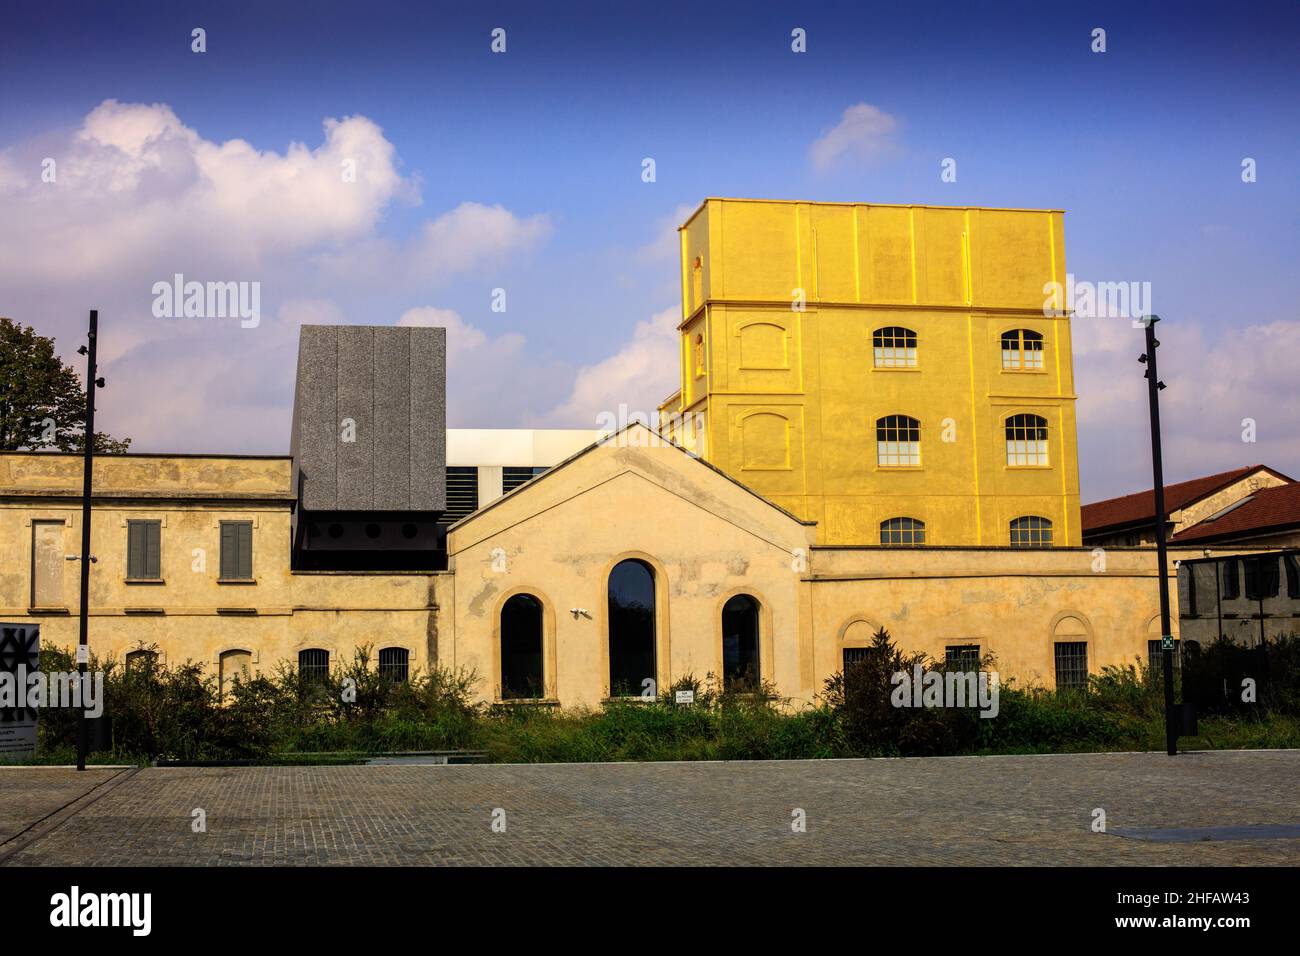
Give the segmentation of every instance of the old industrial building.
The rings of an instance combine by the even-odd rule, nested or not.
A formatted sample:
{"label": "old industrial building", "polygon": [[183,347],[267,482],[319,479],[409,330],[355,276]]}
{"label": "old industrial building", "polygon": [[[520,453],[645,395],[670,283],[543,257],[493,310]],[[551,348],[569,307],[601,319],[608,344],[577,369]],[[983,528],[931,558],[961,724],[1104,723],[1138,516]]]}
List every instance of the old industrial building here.
{"label": "old industrial building", "polygon": [[[708,199],[681,229],[681,389],[663,404],[660,430],[636,423],[613,433],[445,429],[445,339],[439,328],[304,327],[288,456],[120,455],[95,460],[90,623],[91,648],[119,659],[154,649],[168,661],[200,660],[220,682],[286,661],[309,673],[371,644],[381,669],[398,678],[430,663],[474,670],[482,698],[584,706],[707,673],[734,687],[768,680],[789,700],[806,703],[884,625],[903,646],[941,657],[993,652],[1003,677],[1053,687],[1080,683],[1103,666],[1141,660],[1160,635],[1155,555],[1148,546],[1101,550],[1082,545],[1068,313],[1042,300],[1044,283],[1065,279],[1061,212]],[[81,460],[72,454],[0,453],[0,620],[40,620],[45,644],[76,643],[77,592],[69,556],[79,548]]]}

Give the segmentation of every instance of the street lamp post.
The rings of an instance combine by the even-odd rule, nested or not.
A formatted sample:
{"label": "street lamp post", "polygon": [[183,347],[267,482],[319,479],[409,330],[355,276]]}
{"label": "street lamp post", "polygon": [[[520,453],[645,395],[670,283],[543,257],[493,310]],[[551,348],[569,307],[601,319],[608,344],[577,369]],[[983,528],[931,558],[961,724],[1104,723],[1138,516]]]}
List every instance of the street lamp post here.
{"label": "street lamp post", "polygon": [[77,654],[78,676],[82,691],[83,705],[78,711],[77,754],[77,769],[84,772],[88,743],[88,728],[85,714],[84,699],[88,658],[88,610],[90,567],[94,560],[91,554],[91,505],[94,441],[95,391],[105,383],[97,375],[97,361],[96,357],[98,314],[97,309],[89,312],[88,342],[77,351],[87,357],[86,399],[83,461],[82,526],[80,560],[79,640]]}
{"label": "street lamp post", "polygon": [[1160,319],[1153,315],[1144,318],[1146,351],[1138,360],[1147,366],[1144,375],[1148,383],[1149,410],[1155,503],[1156,533],[1159,587],[1166,740],[1167,754],[1176,755],[1178,733],[1174,718],[1174,655],[1169,602],[1166,533],[1166,511],[1164,491],[1159,410],[1159,392],[1166,387],[1158,378],[1157,363],[1157,351],[1159,343],[1155,336],[1155,325]]}

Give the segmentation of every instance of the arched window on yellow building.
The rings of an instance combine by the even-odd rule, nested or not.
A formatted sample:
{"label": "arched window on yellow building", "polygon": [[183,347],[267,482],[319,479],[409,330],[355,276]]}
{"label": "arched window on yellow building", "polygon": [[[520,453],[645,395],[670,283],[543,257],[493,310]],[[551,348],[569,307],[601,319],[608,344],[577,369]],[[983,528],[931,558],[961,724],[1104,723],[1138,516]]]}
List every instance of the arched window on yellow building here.
{"label": "arched window on yellow building", "polygon": [[880,544],[886,546],[913,545],[925,545],[925,527],[924,522],[908,517],[894,517],[880,523]]}
{"label": "arched window on yellow building", "polygon": [[1044,369],[1043,335],[1028,329],[1013,329],[1002,332],[1001,339],[1002,366],[1004,370],[1020,371],[1035,371]]}
{"label": "arched window on yellow building", "polygon": [[1016,518],[1010,522],[1010,546],[1015,547],[1052,547],[1052,523],[1050,519],[1040,516],[1030,515]]}
{"label": "arched window on yellow building", "polygon": [[1048,443],[1048,424],[1045,418],[1032,414],[1016,414],[1008,417],[1005,422],[1006,456],[1007,464],[1011,466],[1049,466]]}
{"label": "arched window on yellow building", "polygon": [[905,466],[919,466],[921,462],[919,420],[903,415],[891,415],[876,420],[877,438],[877,465],[890,467]]}
{"label": "arched window on yellow building", "polygon": [[875,368],[915,368],[917,364],[917,333],[913,330],[901,327],[883,327],[872,332],[873,362]]}

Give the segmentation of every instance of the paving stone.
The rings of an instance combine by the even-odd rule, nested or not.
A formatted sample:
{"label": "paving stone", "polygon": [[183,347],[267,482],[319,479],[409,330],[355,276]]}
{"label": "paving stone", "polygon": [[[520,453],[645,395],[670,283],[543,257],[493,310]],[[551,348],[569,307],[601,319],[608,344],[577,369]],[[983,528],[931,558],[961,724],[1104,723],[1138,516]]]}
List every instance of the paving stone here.
{"label": "paving stone", "polygon": [[[241,768],[149,768],[130,777],[9,858],[8,865],[845,865],[1239,865],[1300,863],[1300,840],[1272,839],[1182,843],[1130,840],[1091,831],[1094,808],[1105,809],[1109,828],[1235,826],[1300,823],[1300,752],[1255,751],[1190,754],[1112,754],[872,760],[707,763]],[[0,770],[0,840],[78,795],[75,772],[32,769]],[[191,832],[192,810],[207,812],[207,833]],[[807,833],[791,832],[792,811],[806,813]],[[495,808],[505,810],[506,832],[491,830]]]}

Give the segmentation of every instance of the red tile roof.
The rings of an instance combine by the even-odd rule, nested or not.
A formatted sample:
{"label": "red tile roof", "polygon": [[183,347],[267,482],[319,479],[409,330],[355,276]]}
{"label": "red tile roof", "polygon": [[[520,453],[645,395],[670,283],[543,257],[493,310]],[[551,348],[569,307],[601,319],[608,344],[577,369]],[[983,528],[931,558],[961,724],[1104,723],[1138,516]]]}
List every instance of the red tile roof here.
{"label": "red tile roof", "polygon": [[[1154,524],[1155,510],[1154,490],[1143,491],[1082,506],[1082,532],[1086,534],[1109,528],[1142,523]],[[1217,474],[1165,486],[1165,504],[1168,512],[1172,512],[1237,481],[1258,470],[1264,470],[1290,481],[1287,477],[1262,464],[1256,464]]]}
{"label": "red tile roof", "polygon": [[1284,530],[1291,527],[1300,527],[1300,482],[1260,489],[1252,494],[1247,501],[1215,520],[1206,519],[1173,536],[1172,541],[1179,542],[1207,540],[1227,536],[1238,536],[1262,533],[1269,530]]}

